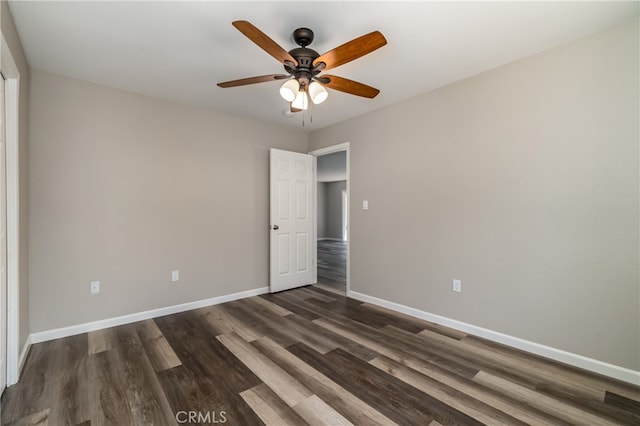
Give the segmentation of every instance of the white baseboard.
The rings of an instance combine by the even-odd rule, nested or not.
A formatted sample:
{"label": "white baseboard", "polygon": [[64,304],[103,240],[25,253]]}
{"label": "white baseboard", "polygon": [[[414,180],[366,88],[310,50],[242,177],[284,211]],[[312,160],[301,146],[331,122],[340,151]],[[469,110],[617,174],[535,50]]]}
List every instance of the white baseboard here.
{"label": "white baseboard", "polygon": [[11,386],[17,383],[21,375],[29,350],[31,346],[31,336],[29,335],[26,340],[22,349],[19,355],[18,362],[18,367],[17,374],[15,373],[12,375],[7,375],[7,386]]}
{"label": "white baseboard", "polygon": [[18,369],[19,373],[21,373],[32,343],[31,335],[29,335],[26,340],[22,350],[19,357],[18,365]]}
{"label": "white baseboard", "polygon": [[640,371],[636,371],[558,349],[508,335],[424,311],[386,300],[349,290],[348,296],[354,299],[380,306],[428,321],[436,323],[496,342],[564,363],[636,385],[640,385]]}
{"label": "white baseboard", "polygon": [[61,328],[32,333],[29,340],[32,344],[107,328],[172,314],[240,299],[264,294],[269,292],[269,287],[262,287],[256,289],[200,300],[141,312],[122,316],[105,319]]}
{"label": "white baseboard", "polygon": [[318,236],[317,241],[334,241],[343,242],[344,240],[340,238],[328,237],[319,237]]}

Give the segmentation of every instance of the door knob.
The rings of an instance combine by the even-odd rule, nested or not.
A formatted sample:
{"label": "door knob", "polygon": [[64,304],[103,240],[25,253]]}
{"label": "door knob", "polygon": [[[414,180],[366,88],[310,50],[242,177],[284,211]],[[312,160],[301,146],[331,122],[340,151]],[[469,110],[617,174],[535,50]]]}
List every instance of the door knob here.
{"label": "door knob", "polygon": [[279,228],[279,226],[277,225],[272,225],[271,229],[272,228],[274,230],[278,230]]}

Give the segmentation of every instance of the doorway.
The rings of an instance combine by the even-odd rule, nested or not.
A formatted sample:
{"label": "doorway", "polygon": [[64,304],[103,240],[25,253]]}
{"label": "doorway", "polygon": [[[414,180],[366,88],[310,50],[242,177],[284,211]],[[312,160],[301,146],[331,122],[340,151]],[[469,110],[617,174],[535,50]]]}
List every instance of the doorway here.
{"label": "doorway", "polygon": [[349,194],[349,144],[345,143],[311,152],[317,159],[316,174],[317,178],[316,199],[316,245],[317,285],[327,290],[347,295],[349,287],[349,210],[348,206]]}

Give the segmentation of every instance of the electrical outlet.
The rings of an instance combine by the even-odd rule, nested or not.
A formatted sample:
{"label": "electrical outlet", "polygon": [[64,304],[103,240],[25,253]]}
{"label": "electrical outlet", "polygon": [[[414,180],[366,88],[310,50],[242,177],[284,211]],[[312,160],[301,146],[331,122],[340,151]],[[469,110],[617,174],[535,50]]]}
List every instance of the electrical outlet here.
{"label": "electrical outlet", "polygon": [[173,271],[172,270],[171,276],[171,280],[172,282],[176,282],[179,281],[179,271],[177,270]]}
{"label": "electrical outlet", "polygon": [[92,294],[96,294],[100,293],[100,281],[92,281],[90,284],[90,293]]}
{"label": "electrical outlet", "polygon": [[461,292],[461,280],[455,279],[453,279],[452,284],[452,290],[455,292]]}

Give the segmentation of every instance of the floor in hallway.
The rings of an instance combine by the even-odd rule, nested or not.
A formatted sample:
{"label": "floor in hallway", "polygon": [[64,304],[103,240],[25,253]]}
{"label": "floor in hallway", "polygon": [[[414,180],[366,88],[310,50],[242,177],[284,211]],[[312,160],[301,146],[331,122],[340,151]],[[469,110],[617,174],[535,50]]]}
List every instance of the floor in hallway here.
{"label": "floor in hallway", "polygon": [[347,242],[332,240],[319,240],[317,243],[317,254],[318,266],[317,271],[319,283],[336,290],[346,293],[346,270]]}

